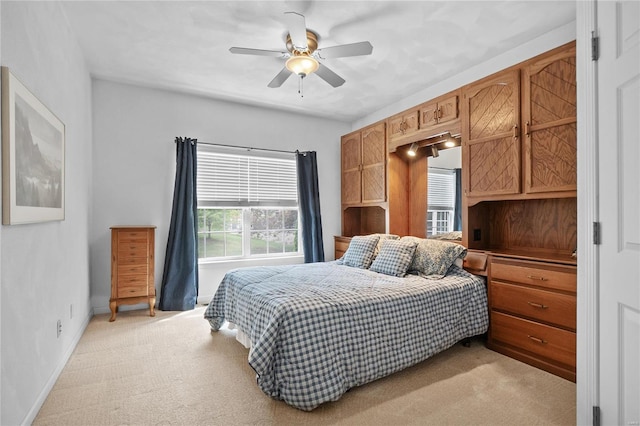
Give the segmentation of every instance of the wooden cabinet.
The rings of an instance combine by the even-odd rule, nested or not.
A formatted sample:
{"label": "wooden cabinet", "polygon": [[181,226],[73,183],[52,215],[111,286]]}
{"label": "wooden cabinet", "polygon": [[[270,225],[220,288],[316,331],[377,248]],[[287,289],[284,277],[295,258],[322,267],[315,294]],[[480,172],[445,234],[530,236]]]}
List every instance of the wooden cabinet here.
{"label": "wooden cabinet", "polygon": [[466,87],[462,94],[463,101],[462,136],[464,183],[464,194],[469,197],[515,194],[520,193],[520,169],[521,165],[520,128],[520,78],[519,69],[503,72]]}
{"label": "wooden cabinet", "polygon": [[388,118],[387,123],[388,152],[395,152],[397,148],[414,142],[421,142],[422,147],[428,145],[432,142],[436,144],[443,134],[460,135],[459,97],[460,91],[456,90]]}
{"label": "wooden cabinet", "polygon": [[458,95],[452,95],[447,97],[446,97],[423,104],[419,109],[420,117],[420,129],[426,129],[433,128],[438,125],[449,122],[458,118]]}
{"label": "wooden cabinet", "polygon": [[419,129],[419,109],[413,109],[399,114],[395,115],[388,119],[388,137],[391,142],[415,134]]}
{"label": "wooden cabinet", "polygon": [[111,293],[110,304],[111,316],[109,321],[115,321],[118,306],[125,304],[132,304],[149,303],[150,316],[155,316],[154,308],[156,299],[155,295],[154,270],[155,226],[119,226],[111,228]]}
{"label": "wooden cabinet", "polygon": [[576,191],[577,172],[576,97],[576,61],[575,46],[534,61],[525,68],[523,78],[524,83],[523,92],[524,150],[524,193],[530,193],[569,191]]}
{"label": "wooden cabinet", "polygon": [[576,123],[576,76],[575,43],[570,43],[526,62],[467,86],[462,91],[462,123],[464,186],[465,195],[475,200],[490,198],[494,199],[556,197],[575,197],[577,176]]}
{"label": "wooden cabinet", "polygon": [[342,161],[342,206],[382,202],[386,201],[386,150],[385,123],[381,122],[356,132],[351,133],[342,137],[341,145]]}
{"label": "wooden cabinet", "polygon": [[344,254],[347,250],[351,240],[351,237],[341,236],[334,236],[334,243],[335,259],[340,259]]}
{"label": "wooden cabinet", "polygon": [[576,354],[576,265],[563,264],[491,255],[489,270],[489,291],[490,327],[487,347],[575,382]]}

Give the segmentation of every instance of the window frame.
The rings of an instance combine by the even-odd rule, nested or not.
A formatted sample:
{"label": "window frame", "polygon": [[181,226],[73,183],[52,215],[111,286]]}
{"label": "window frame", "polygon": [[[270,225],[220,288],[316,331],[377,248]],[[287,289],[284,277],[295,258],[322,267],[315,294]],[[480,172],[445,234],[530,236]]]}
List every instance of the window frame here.
{"label": "window frame", "polygon": [[[198,263],[215,263],[233,261],[251,260],[288,257],[298,257],[302,255],[302,241],[299,204],[297,193],[297,169],[293,154],[273,153],[248,153],[238,154],[238,150],[231,147],[213,147],[209,145],[203,148],[207,154],[201,157],[206,158],[219,154],[223,156],[234,156],[246,159],[248,164],[257,159],[266,159],[269,163],[273,159],[278,160],[273,163],[292,162],[295,172],[292,177],[295,188],[295,202],[291,198],[291,182],[287,179],[288,192],[289,197],[283,201],[275,199],[261,200],[240,199],[227,201],[221,200],[210,200],[202,201],[198,196],[197,240],[200,249],[200,239],[203,234],[209,235],[224,234],[225,254],[227,249],[227,235],[233,232],[225,229],[227,222],[223,223],[222,230],[214,231],[201,230],[200,225],[200,211],[205,209],[232,210],[240,210],[242,215],[241,240],[241,255],[231,255],[202,257],[198,249]],[[295,231],[297,246],[295,251],[287,252],[284,234],[281,242],[283,251],[274,253],[265,253],[251,254],[251,247],[253,229],[251,225],[252,209],[269,210],[278,210],[283,211],[281,227],[272,232]],[[296,228],[285,228],[284,210],[296,210]],[[242,171],[247,173],[247,180],[255,179],[253,173],[256,172],[249,167]],[[259,230],[267,233],[271,231],[267,219],[267,229]],[[269,251],[268,236],[265,240]],[[202,185],[202,181],[198,178],[198,186]],[[251,198],[256,192],[249,191]],[[200,166],[197,171],[200,173]],[[265,165],[264,161],[260,164]]]}

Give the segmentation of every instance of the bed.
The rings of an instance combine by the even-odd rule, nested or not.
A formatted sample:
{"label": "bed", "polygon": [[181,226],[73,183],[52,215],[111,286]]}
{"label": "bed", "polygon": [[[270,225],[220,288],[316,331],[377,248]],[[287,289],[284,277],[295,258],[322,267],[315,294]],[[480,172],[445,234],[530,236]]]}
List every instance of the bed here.
{"label": "bed", "polygon": [[[355,252],[357,260],[362,260],[362,250],[351,250],[360,237],[354,237],[343,259],[330,262],[296,265],[242,268],[228,271],[204,314],[214,332],[227,322],[238,329],[238,335],[245,338],[245,344],[250,347],[248,361],[257,374],[257,383],[264,393],[302,410],[311,410],[324,402],[337,400],[349,389],[375,380],[415,364],[451,346],[460,340],[484,333],[488,326],[486,286],[484,280],[467,272],[452,262],[443,275],[408,274],[421,242],[404,242],[410,249],[405,253],[403,262],[410,265],[399,268],[401,273],[390,274],[389,270],[397,271],[399,241],[370,244],[363,263],[354,267],[348,255]],[[385,257],[392,245],[392,261]]]}

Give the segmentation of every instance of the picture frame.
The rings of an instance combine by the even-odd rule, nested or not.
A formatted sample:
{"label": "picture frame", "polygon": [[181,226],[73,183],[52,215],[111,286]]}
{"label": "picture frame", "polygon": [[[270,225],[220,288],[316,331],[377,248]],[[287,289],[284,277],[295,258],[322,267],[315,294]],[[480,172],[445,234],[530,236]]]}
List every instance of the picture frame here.
{"label": "picture frame", "polygon": [[2,138],[2,225],[12,225],[65,220],[65,125],[16,78],[7,67],[1,67],[2,98],[1,100]]}

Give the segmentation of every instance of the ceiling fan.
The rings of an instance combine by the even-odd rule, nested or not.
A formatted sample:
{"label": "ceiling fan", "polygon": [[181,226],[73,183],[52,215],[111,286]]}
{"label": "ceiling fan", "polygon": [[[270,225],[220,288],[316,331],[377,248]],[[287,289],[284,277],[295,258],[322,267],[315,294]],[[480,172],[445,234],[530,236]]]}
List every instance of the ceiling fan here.
{"label": "ceiling fan", "polygon": [[318,35],[306,28],[305,17],[295,12],[285,12],[286,23],[289,30],[286,40],[286,51],[253,49],[249,48],[233,47],[229,49],[231,53],[253,55],[279,57],[286,60],[285,66],[273,79],[267,86],[271,88],[278,88],[288,79],[291,74],[297,74],[300,78],[300,85],[299,92],[302,96],[302,79],[314,72],[322,79],[335,88],[345,84],[345,80],[319,61],[323,59],[355,56],[368,55],[372,53],[373,46],[367,41],[318,49]]}

